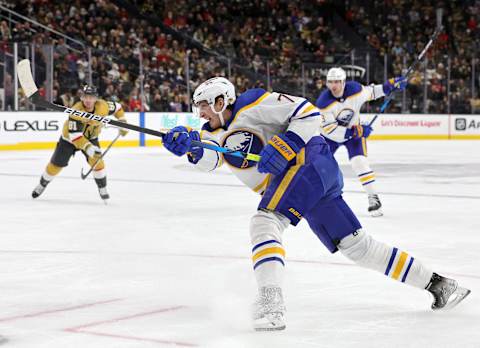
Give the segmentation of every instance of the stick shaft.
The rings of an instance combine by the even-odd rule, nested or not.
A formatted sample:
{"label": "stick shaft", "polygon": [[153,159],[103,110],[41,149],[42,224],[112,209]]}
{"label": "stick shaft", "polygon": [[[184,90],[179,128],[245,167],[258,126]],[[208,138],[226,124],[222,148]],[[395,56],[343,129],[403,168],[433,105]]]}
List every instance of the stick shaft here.
{"label": "stick shaft", "polygon": [[[84,111],[81,111],[55,104],[47,101],[39,95],[38,89],[35,83],[31,71],[29,59],[24,59],[17,64],[18,76],[20,83],[25,94],[35,105],[48,109],[65,113],[69,115],[82,118],[88,120],[100,122],[104,125],[111,125],[120,128],[128,129],[139,132],[163,138],[166,134],[166,133],[130,124],[105,117]],[[256,154],[247,153],[239,151],[233,151],[227,148],[222,147],[198,141],[192,141],[192,145],[197,146],[233,156],[238,157],[257,162],[260,162],[260,156]]]}
{"label": "stick shaft", "polygon": [[83,180],[87,177],[88,177],[90,173],[94,170],[100,161],[102,160],[113,145],[119,138],[120,136],[120,132],[109,145],[106,149],[102,154],[95,162],[87,172],[84,175],[82,170],[81,177]]}
{"label": "stick shaft", "polygon": [[[441,28],[437,28],[427,44],[422,51],[417,57],[415,61],[408,67],[406,72],[404,76],[407,78],[413,70],[416,65],[421,61],[426,53],[441,31]],[[369,124],[371,127],[380,114],[384,112],[389,104],[393,98],[393,97],[395,90],[385,99],[385,100],[380,109],[379,113],[375,115],[371,122]]]}

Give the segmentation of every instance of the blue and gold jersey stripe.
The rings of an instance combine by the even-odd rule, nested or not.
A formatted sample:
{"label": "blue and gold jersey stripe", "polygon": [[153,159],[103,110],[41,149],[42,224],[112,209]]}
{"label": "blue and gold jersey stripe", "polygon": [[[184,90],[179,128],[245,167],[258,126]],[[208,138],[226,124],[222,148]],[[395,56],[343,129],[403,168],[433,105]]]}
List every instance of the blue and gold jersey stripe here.
{"label": "blue and gold jersey stripe", "polygon": [[233,118],[231,122],[228,123],[228,126],[234,123],[235,121],[241,113],[259,104],[266,98],[271,94],[268,92],[264,92],[259,98],[252,102],[242,107],[237,111],[235,113]]}

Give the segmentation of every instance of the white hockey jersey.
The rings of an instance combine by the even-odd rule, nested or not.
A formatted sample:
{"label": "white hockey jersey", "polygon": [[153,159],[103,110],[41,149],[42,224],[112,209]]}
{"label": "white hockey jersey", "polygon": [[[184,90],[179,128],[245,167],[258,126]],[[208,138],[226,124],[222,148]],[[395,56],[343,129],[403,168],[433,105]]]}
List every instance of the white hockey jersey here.
{"label": "white hockey jersey", "polygon": [[321,133],[324,136],[338,143],[343,143],[349,139],[345,137],[346,129],[351,127],[360,123],[360,109],[364,103],[384,96],[383,85],[376,85],[364,86],[357,82],[353,81],[347,81],[345,87],[343,95],[339,98],[335,98],[328,89],[321,93],[316,102],[316,104],[325,119],[325,123],[322,128]]}
{"label": "white hockey jersey", "polygon": [[[207,122],[201,132],[201,139],[229,149],[258,154],[267,143],[270,138],[277,134],[291,131],[298,135],[306,144],[315,135],[319,135],[319,130],[323,121],[319,110],[312,104],[304,98],[274,92],[270,93],[262,89],[250,89],[239,96],[233,106],[232,115],[224,127],[212,131]],[[206,171],[214,170],[225,162],[236,176],[246,185],[256,192],[262,193],[268,184],[268,175],[257,171],[257,163],[226,154],[222,154],[204,148],[204,156],[197,162],[197,167]]]}

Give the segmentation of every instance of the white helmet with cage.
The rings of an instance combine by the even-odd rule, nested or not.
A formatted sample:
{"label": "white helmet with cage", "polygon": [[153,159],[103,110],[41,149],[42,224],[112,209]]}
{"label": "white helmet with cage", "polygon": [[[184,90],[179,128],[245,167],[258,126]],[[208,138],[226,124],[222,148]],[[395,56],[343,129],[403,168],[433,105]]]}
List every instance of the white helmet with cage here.
{"label": "white helmet with cage", "polygon": [[[198,86],[195,90],[193,96],[192,110],[196,116],[200,116],[198,106],[199,102],[205,101],[209,104],[212,110],[219,116],[222,126],[225,124],[223,114],[228,105],[232,105],[236,101],[235,87],[229,80],[223,77],[215,77],[209,79]],[[220,96],[224,98],[224,106],[218,113],[214,108],[216,98]]]}

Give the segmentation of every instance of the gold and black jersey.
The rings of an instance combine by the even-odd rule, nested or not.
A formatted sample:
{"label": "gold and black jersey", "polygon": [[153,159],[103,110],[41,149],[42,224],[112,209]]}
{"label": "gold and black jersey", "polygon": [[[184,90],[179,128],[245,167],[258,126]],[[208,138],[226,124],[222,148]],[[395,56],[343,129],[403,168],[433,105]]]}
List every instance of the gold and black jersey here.
{"label": "gold and black jersey", "polygon": [[[74,116],[69,116],[68,120],[65,121],[62,132],[62,138],[71,143],[78,149],[82,149],[93,139],[97,139],[103,126],[103,124],[97,121],[87,120],[83,118]],[[102,99],[98,99],[95,104],[93,113],[100,116],[114,116],[120,120],[124,120],[124,112],[121,104],[114,102],[108,102]],[[82,111],[87,111],[81,101],[79,101],[71,108]]]}

